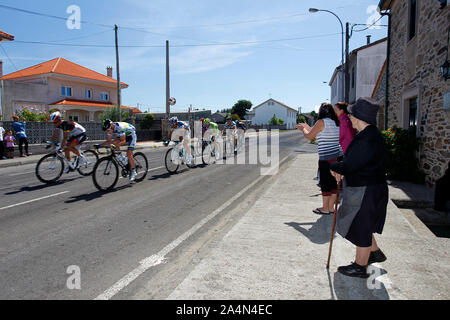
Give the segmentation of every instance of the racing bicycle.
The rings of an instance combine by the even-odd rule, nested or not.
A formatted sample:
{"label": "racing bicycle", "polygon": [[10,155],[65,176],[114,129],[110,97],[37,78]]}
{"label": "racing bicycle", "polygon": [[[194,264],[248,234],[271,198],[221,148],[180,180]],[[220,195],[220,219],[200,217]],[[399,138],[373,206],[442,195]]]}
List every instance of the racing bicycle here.
{"label": "racing bicycle", "polygon": [[67,159],[63,151],[60,147],[60,145],[51,141],[43,141],[47,144],[46,149],[50,149],[53,145],[51,152],[41,158],[36,165],[35,172],[36,176],[41,182],[49,184],[54,183],[60,179],[66,167],[69,169],[68,172],[78,171],[82,176],[88,176],[92,174],[93,168],[99,157],[96,151],[92,150],[81,150],[80,154],[84,156],[85,161],[78,167],[78,157],[72,162]]}
{"label": "racing bicycle", "polygon": [[[109,155],[101,158],[97,161],[93,169],[93,182],[97,189],[101,191],[110,191],[115,187],[120,175],[124,178],[128,177],[131,172],[131,168],[126,156],[122,155],[121,151],[116,151],[115,146],[111,145],[110,147],[107,147],[110,151]],[[135,182],[141,182],[146,176],[148,172],[148,161],[146,156],[141,152],[137,152],[133,154],[135,162],[136,174]],[[97,150],[100,146],[96,146]]]}
{"label": "racing bicycle", "polygon": [[192,158],[188,162],[186,150],[183,146],[183,144],[178,141],[174,141],[174,146],[170,148],[166,153],[165,158],[165,166],[168,172],[172,174],[176,173],[180,165],[186,164],[187,168],[191,168],[195,167],[195,155],[196,155],[194,146],[190,146],[191,150],[191,154]]}

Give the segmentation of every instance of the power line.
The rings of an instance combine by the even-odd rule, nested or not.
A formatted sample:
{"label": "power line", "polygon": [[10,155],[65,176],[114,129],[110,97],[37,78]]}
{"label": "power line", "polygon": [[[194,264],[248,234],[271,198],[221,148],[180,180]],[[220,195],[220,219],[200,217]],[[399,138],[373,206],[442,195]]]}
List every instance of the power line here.
{"label": "power line", "polygon": [[[187,44],[171,45],[171,47],[193,47],[216,46],[226,46],[247,45],[251,45],[263,43],[268,43],[290,41],[310,39],[321,38],[330,36],[339,35],[342,33],[328,33],[330,34],[325,34],[309,36],[288,38],[275,39],[254,41],[230,42],[225,42],[221,43],[217,42],[215,43],[193,44]],[[114,45],[94,44],[90,44],[56,43],[41,41],[27,41],[15,40],[14,43],[36,44],[47,45],[64,46],[87,47],[107,48],[114,47]],[[165,47],[164,45],[120,45],[121,48],[160,48]]]}
{"label": "power line", "polygon": [[[368,26],[367,25],[368,24],[353,24],[352,27],[352,32],[361,32],[366,30],[373,26],[384,17],[382,16],[380,16],[375,22]],[[358,30],[353,30],[353,26],[357,26],[358,25],[366,25],[366,27],[366,28]],[[384,24],[383,26],[385,26]]]}

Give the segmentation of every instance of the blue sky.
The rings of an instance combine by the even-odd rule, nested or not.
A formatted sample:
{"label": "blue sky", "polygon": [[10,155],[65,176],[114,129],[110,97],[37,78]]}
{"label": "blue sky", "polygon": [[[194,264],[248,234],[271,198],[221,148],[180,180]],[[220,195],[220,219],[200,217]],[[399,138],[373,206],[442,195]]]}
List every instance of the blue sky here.
{"label": "blue sky", "polygon": [[[220,0],[109,0],[31,1],[5,0],[0,4],[60,17],[70,17],[66,11],[69,6],[76,5],[80,8],[82,24],[80,29],[68,29],[65,20],[27,14],[0,8],[0,30],[13,34],[17,41],[0,44],[8,55],[0,48],[0,58],[4,63],[4,74],[58,57],[62,57],[102,73],[106,73],[106,66],[113,66],[115,75],[114,23],[119,28],[120,58],[121,80],[130,86],[122,92],[122,104],[129,106],[139,106],[142,111],[161,112],[165,110],[165,41],[170,40],[171,95],[178,100],[173,110],[185,110],[192,104],[194,108],[215,110],[231,107],[238,99],[247,99],[256,105],[271,97],[296,109],[301,106],[303,112],[309,112],[331,97],[328,82],[335,68],[341,61],[341,38],[339,21],[327,12],[308,13],[308,8],[312,7],[334,11],[344,23],[365,24],[376,19],[378,14],[373,9],[378,4],[378,0],[301,0]],[[368,34],[375,41],[387,36],[387,27],[354,32],[350,41],[350,50],[364,45]],[[104,45],[109,47],[60,46],[24,43],[18,41],[52,42],[62,44]],[[387,25],[387,16],[378,21],[383,25]],[[355,30],[362,30],[365,26],[355,26]]]}

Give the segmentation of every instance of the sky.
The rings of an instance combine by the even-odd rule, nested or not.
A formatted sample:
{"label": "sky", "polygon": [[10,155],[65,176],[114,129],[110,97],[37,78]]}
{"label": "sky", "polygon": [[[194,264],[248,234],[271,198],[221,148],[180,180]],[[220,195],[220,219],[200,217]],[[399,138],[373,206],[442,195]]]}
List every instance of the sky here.
{"label": "sky", "polygon": [[[118,32],[121,81],[130,86],[122,91],[122,105],[138,107],[143,111],[165,112],[166,54],[165,44],[168,39],[170,47],[170,82],[171,96],[176,98],[177,104],[171,108],[175,111],[186,111],[191,104],[195,108],[215,111],[231,107],[240,99],[250,100],[254,106],[272,98],[304,112],[314,111],[321,103],[330,99],[330,88],[328,84],[335,68],[340,64],[342,51],[340,23],[336,17],[325,11],[309,13],[309,7],[332,11],[343,23],[356,24],[350,40],[350,51],[364,45],[369,34],[372,42],[387,36],[387,17],[380,17],[376,10],[379,0],[226,0],[95,0],[39,0],[0,0],[0,30],[15,35],[15,41],[0,43],[0,59],[4,64],[4,75],[58,57],[64,58],[104,74],[107,66],[113,66],[114,78],[116,73],[116,60],[114,44],[114,25],[118,25]],[[73,6],[79,9],[81,24],[75,25]],[[45,14],[43,16],[5,8],[1,5]],[[375,22],[374,27],[365,28]]]}

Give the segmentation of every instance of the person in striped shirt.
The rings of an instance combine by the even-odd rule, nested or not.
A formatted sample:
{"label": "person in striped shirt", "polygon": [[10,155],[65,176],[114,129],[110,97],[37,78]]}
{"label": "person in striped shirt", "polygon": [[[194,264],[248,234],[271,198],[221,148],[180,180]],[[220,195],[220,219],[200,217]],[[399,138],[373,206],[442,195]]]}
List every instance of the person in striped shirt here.
{"label": "person in striped shirt", "polygon": [[301,130],[306,138],[310,140],[317,138],[318,143],[319,163],[319,172],[320,184],[322,195],[323,205],[321,208],[317,208],[312,212],[319,214],[329,214],[333,213],[333,206],[336,199],[337,189],[337,184],[330,171],[330,164],[335,162],[344,155],[343,154],[339,141],[339,120],[335,113],[332,105],[327,103],[322,103],[319,109],[318,120],[312,128],[306,123],[297,124],[297,129]]}

